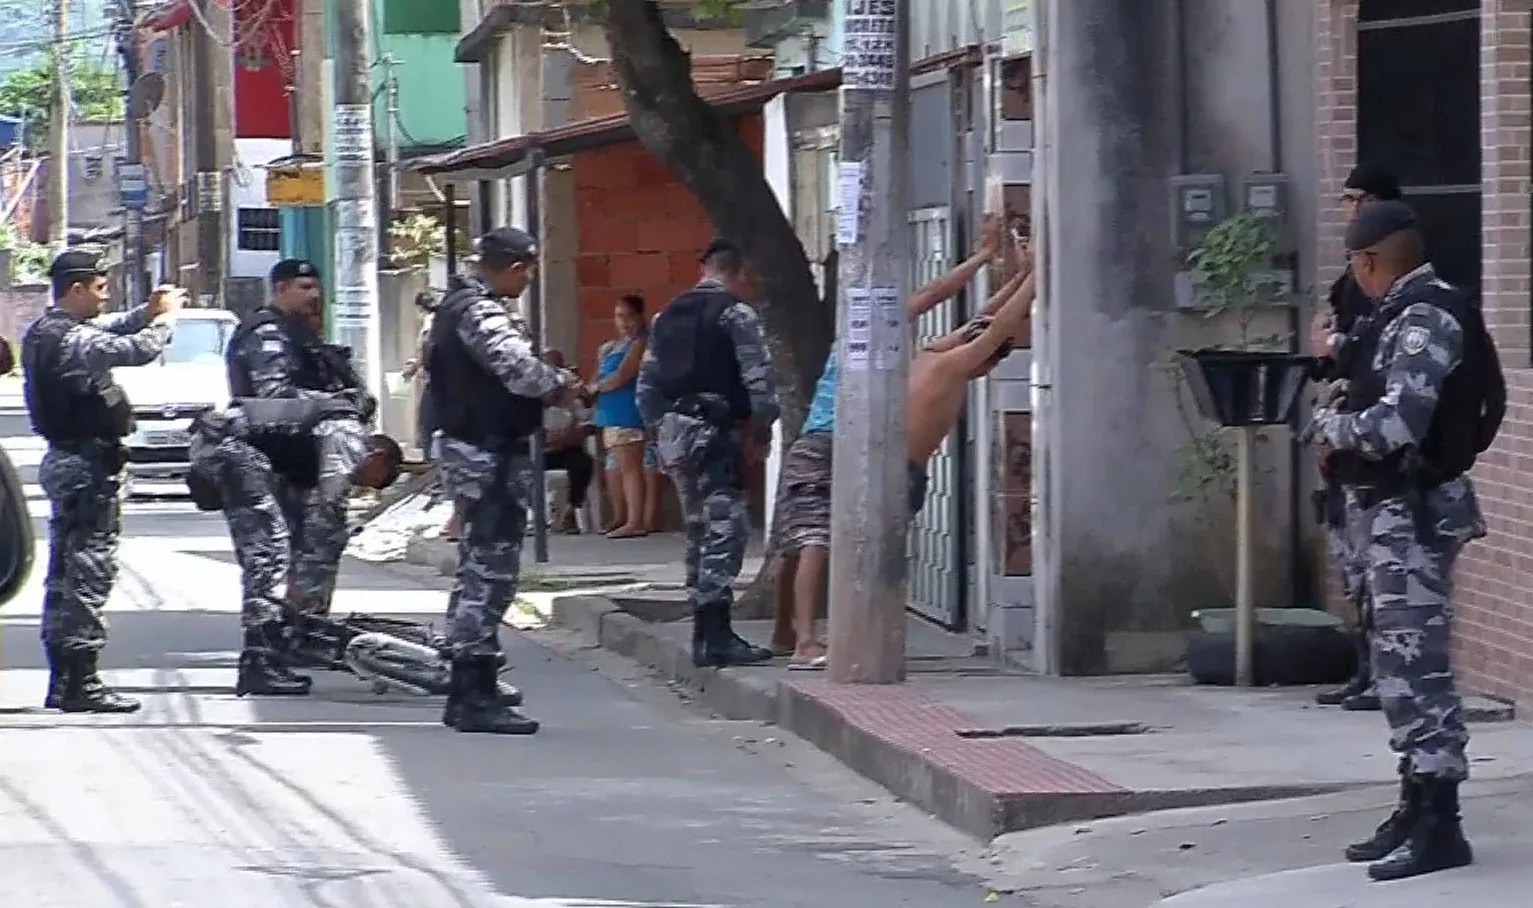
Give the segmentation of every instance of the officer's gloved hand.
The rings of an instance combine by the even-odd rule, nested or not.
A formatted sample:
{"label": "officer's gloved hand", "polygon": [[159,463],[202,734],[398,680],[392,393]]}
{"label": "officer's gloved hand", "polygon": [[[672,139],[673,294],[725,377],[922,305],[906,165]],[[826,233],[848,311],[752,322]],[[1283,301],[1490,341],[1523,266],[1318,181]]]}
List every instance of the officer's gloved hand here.
{"label": "officer's gloved hand", "polygon": [[371,421],[376,413],[378,405],[377,399],[364,389],[358,388],[349,388],[334,394],[335,398],[345,402],[356,410],[361,421],[366,422]]}

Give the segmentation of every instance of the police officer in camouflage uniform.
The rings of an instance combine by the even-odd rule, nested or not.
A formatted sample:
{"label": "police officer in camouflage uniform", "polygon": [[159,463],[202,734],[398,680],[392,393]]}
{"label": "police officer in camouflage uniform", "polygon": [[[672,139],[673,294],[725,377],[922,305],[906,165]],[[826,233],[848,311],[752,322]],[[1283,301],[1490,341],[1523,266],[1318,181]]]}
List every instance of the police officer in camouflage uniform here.
{"label": "police officer in camouflage uniform", "polygon": [[438,465],[445,493],[453,500],[462,521],[456,578],[447,609],[447,640],[451,661],[451,687],[442,722],[464,733],[533,734],[540,726],[499,697],[497,676],[504,659],[499,637],[502,618],[516,597],[532,482],[540,480],[530,460],[530,438],[542,424],[545,400],[562,399],[578,390],[579,379],[538,359],[524,321],[511,309],[535,275],[538,253],[532,236],[516,228],[497,228],[478,239],[473,276],[458,283],[437,307],[424,354],[431,379],[429,389],[442,433]]}
{"label": "police officer in camouflage uniform", "polygon": [[311,490],[322,501],[344,500],[354,485],[383,489],[397,480],[403,453],[388,436],[369,435],[353,402],[341,395],[336,399],[237,399],[229,409],[201,414],[192,427],[188,484],[199,509],[224,511],[241,574],[243,643],[235,695],[304,695],[310,691],[311,679],[293,672],[276,656],[289,647],[285,607],[291,540],[278,497],[279,479],[297,488]]}
{"label": "police officer in camouflage uniform", "polygon": [[[1340,575],[1344,595],[1356,607],[1358,652],[1355,676],[1339,688],[1319,693],[1315,701],[1321,705],[1339,705],[1347,711],[1378,711],[1381,705],[1374,688],[1371,666],[1371,620],[1366,601],[1366,553],[1359,537],[1367,531],[1360,525],[1361,509],[1347,507],[1346,491],[1335,477],[1322,475],[1323,487],[1315,492],[1318,518],[1325,527],[1332,564]],[[1334,382],[1369,372],[1373,364],[1354,354],[1357,336],[1368,329],[1374,305],[1358,285],[1349,268],[1344,270],[1330,288],[1326,309],[1317,314],[1316,361],[1312,376],[1317,381]],[[1341,201],[1351,224],[1364,202],[1400,199],[1398,178],[1383,169],[1364,164],[1356,166],[1345,181]]]}
{"label": "police officer in camouflage uniform", "polygon": [[[273,299],[243,320],[232,337],[226,355],[231,395],[236,398],[293,399],[329,399],[338,392],[350,396],[366,421],[370,421],[377,404],[362,387],[341,349],[323,343],[314,325],[322,323],[322,294],[318,271],[310,262],[290,259],[278,262],[269,273]],[[347,540],[346,503],[319,500],[310,488],[295,486],[279,473],[277,491],[292,542],[291,581],[289,591],[290,610],[299,613],[327,612]]]}
{"label": "police officer in camouflage uniform", "polygon": [[1452,567],[1464,544],[1486,533],[1468,470],[1494,438],[1505,410],[1505,386],[1496,352],[1475,299],[1439,279],[1424,254],[1424,242],[1411,209],[1399,200],[1365,203],[1346,235],[1352,272],[1360,288],[1377,302],[1370,330],[1356,342],[1372,373],[1332,387],[1321,400],[1306,434],[1318,442],[1353,503],[1362,510],[1373,624],[1373,657],[1378,693],[1391,730],[1391,745],[1400,755],[1400,803],[1372,837],[1347,848],[1348,860],[1372,863],[1367,871],[1374,880],[1393,880],[1469,864],[1473,857],[1460,825],[1458,789],[1470,770],[1465,752],[1468,736],[1450,662]]}
{"label": "police officer in camouflage uniform", "polygon": [[779,412],[771,361],[756,312],[742,300],[749,292],[741,251],[725,240],[715,240],[701,256],[702,278],[696,286],[670,303],[656,318],[637,381],[637,404],[642,419],[656,439],[659,458],[681,497],[686,525],[686,584],[693,613],[693,662],[699,666],[751,665],[772,659],[772,650],[747,643],[732,630],[733,584],[742,568],[748,537],[745,488],[741,470],[743,457],[764,450]]}
{"label": "police officer in camouflage uniform", "polygon": [[121,439],[133,432],[132,406],[111,375],[111,368],[145,365],[159,357],[169,341],[182,301],[179,290],[157,289],[148,304],[118,315],[100,317],[108,292],[106,273],[96,253],[71,249],[56,256],[49,270],[54,303],[25,334],[22,347],[26,402],[34,431],[49,442],[39,470],[39,481],[51,504],[49,563],[45,583],[41,635],[51,671],[45,706],[72,712],[131,713],[141,704],[108,689],[97,673],[98,655],[108,639],[104,610],[117,573],[117,550],[121,526],[121,476],[127,455]]}

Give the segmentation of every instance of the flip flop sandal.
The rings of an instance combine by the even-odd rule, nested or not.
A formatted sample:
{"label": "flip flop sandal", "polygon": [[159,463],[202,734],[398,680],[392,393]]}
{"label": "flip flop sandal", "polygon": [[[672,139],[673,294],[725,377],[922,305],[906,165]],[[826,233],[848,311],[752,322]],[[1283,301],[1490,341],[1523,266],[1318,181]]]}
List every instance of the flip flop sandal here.
{"label": "flip flop sandal", "polygon": [[822,655],[810,660],[806,662],[790,662],[787,667],[789,671],[823,671],[827,666],[828,662],[827,657]]}

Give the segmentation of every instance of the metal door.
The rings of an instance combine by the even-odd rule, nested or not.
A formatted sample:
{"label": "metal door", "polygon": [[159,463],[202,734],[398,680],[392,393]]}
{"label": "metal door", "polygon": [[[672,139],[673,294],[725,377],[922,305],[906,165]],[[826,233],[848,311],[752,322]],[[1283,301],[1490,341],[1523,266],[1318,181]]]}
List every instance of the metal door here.
{"label": "metal door", "polygon": [[[908,538],[910,610],[949,629],[960,629],[964,625],[966,565],[960,564],[961,553],[960,498],[958,461],[964,454],[963,435],[951,432],[928,464],[930,482],[925,505],[912,524]],[[944,275],[952,266],[950,247],[950,214],[948,206],[915,209],[910,215],[912,266],[912,288],[917,288]],[[943,303],[921,317],[913,327],[915,349],[955,329],[963,321],[957,298]]]}

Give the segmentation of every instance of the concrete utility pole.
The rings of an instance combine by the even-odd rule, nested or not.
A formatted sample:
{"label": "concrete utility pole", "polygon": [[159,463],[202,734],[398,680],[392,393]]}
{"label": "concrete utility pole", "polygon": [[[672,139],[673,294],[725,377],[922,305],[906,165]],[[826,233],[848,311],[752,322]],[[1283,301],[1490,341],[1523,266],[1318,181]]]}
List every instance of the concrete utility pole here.
{"label": "concrete utility pole", "polygon": [[298,0],[300,7],[299,15],[298,63],[295,76],[297,123],[294,153],[323,154],[325,136],[326,98],[329,89],[325,76],[325,36],[326,20],[323,0]]}
{"label": "concrete utility pole", "polygon": [[50,116],[49,155],[47,192],[50,230],[50,245],[56,254],[68,246],[69,207],[68,188],[69,129],[72,104],[69,65],[69,47],[70,33],[68,0],[53,0],[54,64],[54,80]]}
{"label": "concrete utility pole", "polygon": [[[126,151],[124,165],[135,172],[142,169],[141,123],[127,107],[131,92],[141,74],[136,20],[133,0],[120,0],[120,14],[118,34],[118,48],[123,60],[125,79],[125,133]],[[143,208],[124,198],[125,286],[126,304],[131,307],[139,304],[147,299],[147,289],[144,285],[145,257],[143,230]]]}
{"label": "concrete utility pole", "polygon": [[841,0],[844,12],[838,190],[839,301],[837,355],[840,375],[836,409],[831,540],[828,678],[835,682],[892,683],[904,681],[907,590],[907,530],[910,514],[907,486],[906,392],[910,356],[904,304],[909,279],[907,213],[909,4],[893,0]]}
{"label": "concrete utility pole", "polygon": [[219,21],[219,8],[214,0],[195,0],[200,14],[192,29],[194,82],[200,108],[194,120],[194,147],[196,163],[197,221],[198,229],[198,299],[203,306],[211,306],[223,299],[223,264],[226,245],[224,222],[224,171],[220,163],[219,132],[220,108],[227,104],[217,88],[228,81],[219,77],[220,47],[209,26]]}
{"label": "concrete utility pole", "polygon": [[378,266],[378,217],[376,202],[370,61],[370,12],[368,0],[339,0],[336,7],[335,104],[332,113],[331,141],[334,155],[327,192],[333,205],[335,220],[334,259],[335,263],[334,322],[340,343],[351,346],[363,381],[374,395],[380,394],[381,378],[380,365]]}

